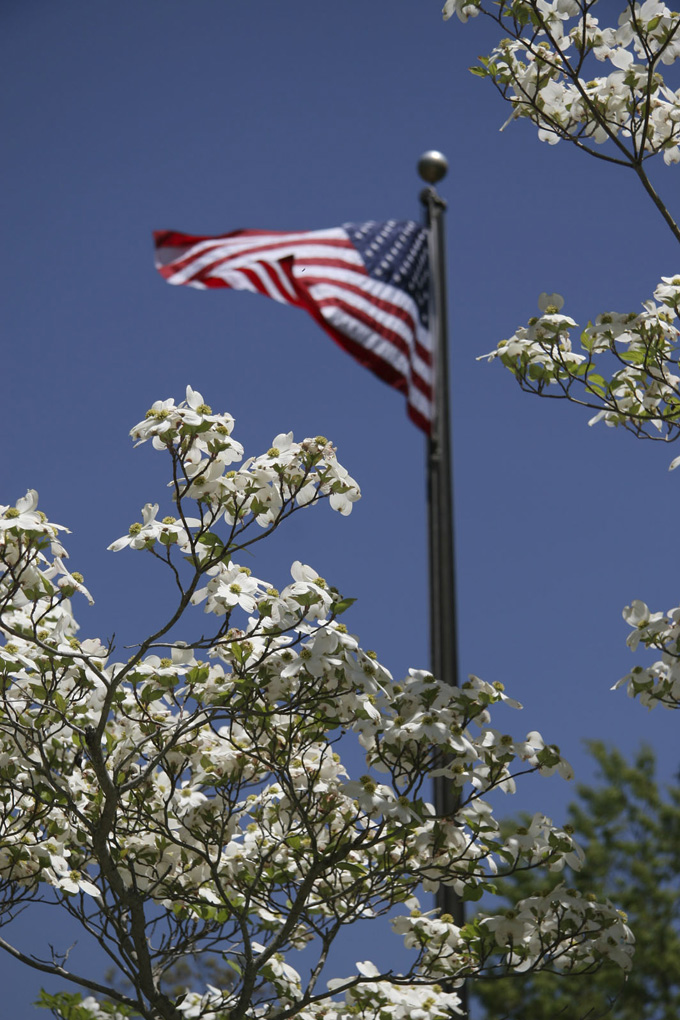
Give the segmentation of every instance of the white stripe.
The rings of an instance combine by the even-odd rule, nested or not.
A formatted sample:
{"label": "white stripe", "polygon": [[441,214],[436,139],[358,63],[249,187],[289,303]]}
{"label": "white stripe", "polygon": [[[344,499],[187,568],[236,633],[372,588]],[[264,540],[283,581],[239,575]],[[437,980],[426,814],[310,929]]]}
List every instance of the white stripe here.
{"label": "white stripe", "polygon": [[297,257],[293,265],[293,276],[304,281],[307,276],[319,276],[327,280],[335,280],[353,285],[365,289],[370,278],[365,271],[361,273],[353,269],[336,266],[321,266],[307,265],[304,258]]}
{"label": "white stripe", "polygon": [[434,411],[432,401],[423,393],[412,385],[410,385],[408,395],[408,404],[418,410],[426,420],[432,421]]}
{"label": "white stripe", "polygon": [[[280,261],[287,257],[293,257],[296,262],[304,262],[315,259],[332,259],[346,263],[348,267],[355,266],[364,266],[359,253],[353,249],[330,249],[321,245],[309,243],[310,244],[287,245],[277,248],[275,252],[270,251],[256,252],[245,252],[229,255],[229,260],[231,264],[242,265],[257,261],[270,263]],[[203,265],[209,264],[212,258],[218,259],[226,257],[226,253],[221,249],[215,249],[211,256],[201,260]],[[323,273],[327,267],[321,266],[318,271]]]}

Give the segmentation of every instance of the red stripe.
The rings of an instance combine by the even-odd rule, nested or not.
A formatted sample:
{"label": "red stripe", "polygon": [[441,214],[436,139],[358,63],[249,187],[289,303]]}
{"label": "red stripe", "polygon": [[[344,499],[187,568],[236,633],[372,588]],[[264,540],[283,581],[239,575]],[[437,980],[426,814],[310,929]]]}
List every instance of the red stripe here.
{"label": "red stripe", "polygon": [[293,232],[239,229],[218,235],[190,235],[182,232],[172,231],[154,231],[154,242],[157,249],[168,247],[192,247],[197,244],[207,241],[218,243],[234,237],[281,236],[291,236]]}

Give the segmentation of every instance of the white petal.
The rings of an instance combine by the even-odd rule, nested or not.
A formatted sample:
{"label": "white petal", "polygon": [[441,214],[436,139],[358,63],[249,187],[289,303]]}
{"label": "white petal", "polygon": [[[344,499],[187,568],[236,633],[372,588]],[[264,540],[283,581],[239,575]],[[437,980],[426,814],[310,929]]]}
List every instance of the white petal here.
{"label": "white petal", "polygon": [[193,390],[191,386],[187,385],[186,390],[186,401],[189,407],[195,409],[204,403],[202,395],[200,392]]}
{"label": "white petal", "polygon": [[119,551],[125,547],[130,543],[131,539],[129,535],[128,536],[124,536],[115,541],[107,547],[107,551]]}
{"label": "white petal", "polygon": [[359,973],[366,977],[375,977],[379,976],[380,972],[376,966],[370,961],[366,961],[362,962],[356,962],[356,966]]}
{"label": "white petal", "polygon": [[144,525],[147,525],[155,519],[158,512],[159,506],[158,504],[153,504],[147,503],[142,509],[143,521]]}
{"label": "white petal", "polygon": [[78,884],[80,890],[96,898],[101,898],[101,893],[97,887],[92,883],[81,878]]}
{"label": "white petal", "polygon": [[291,575],[296,582],[315,582],[319,575],[310,566],[302,564],[300,561],[295,561],[291,567]]}
{"label": "white petal", "polygon": [[538,307],[541,312],[545,312],[548,307],[553,306],[560,310],[564,304],[564,300],[563,296],[557,293],[549,293],[543,292],[539,295],[538,302]]}
{"label": "white petal", "polygon": [[35,510],[38,504],[38,492],[34,489],[29,489],[24,497],[21,497],[16,504],[16,509],[21,513]]}
{"label": "white petal", "polygon": [[634,60],[633,54],[626,49],[620,48],[610,54],[609,58],[611,63],[616,67],[622,70],[628,69],[632,64]]}

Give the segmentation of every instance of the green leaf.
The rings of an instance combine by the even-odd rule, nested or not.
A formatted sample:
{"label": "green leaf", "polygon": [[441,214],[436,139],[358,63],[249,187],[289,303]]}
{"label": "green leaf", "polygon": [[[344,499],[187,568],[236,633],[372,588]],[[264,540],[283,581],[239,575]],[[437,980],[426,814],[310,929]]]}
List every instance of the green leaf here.
{"label": "green leaf", "polygon": [[198,539],[198,544],[214,548],[223,548],[224,544],[219,536],[212,532],[208,531],[200,535]]}
{"label": "green leaf", "polygon": [[316,593],[310,592],[293,595],[293,600],[303,607],[308,608],[316,604],[320,601],[320,597]]}
{"label": "green leaf", "polygon": [[148,704],[158,700],[163,697],[165,691],[161,686],[161,688],[149,685],[147,685],[142,691],[140,697],[143,704]]}
{"label": "green leaf", "polygon": [[356,602],[356,598],[345,598],[333,604],[333,610],[336,616],[338,616],[342,614]]}

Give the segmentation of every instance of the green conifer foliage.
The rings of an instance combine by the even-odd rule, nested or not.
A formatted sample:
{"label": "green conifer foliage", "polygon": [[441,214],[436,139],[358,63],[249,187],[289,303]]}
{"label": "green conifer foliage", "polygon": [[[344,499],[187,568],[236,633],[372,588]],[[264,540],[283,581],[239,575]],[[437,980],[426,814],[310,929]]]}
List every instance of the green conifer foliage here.
{"label": "green conifer foliage", "polygon": [[[487,1020],[591,1020],[604,1016],[615,1020],[676,1020],[680,1015],[680,786],[677,782],[662,790],[657,782],[655,754],[648,746],[641,749],[631,763],[617,750],[599,741],[588,744],[598,766],[599,781],[595,786],[578,785],[578,799],[569,806],[569,822],[586,853],[586,863],[579,873],[565,869],[565,884],[609,898],[626,912],[637,943],[632,971],[626,980],[619,969],[605,964],[590,976],[570,977],[544,973],[475,982],[473,990],[477,1001],[472,1015]],[[551,880],[534,872],[521,872],[503,883],[503,891],[510,903],[548,888]]]}

